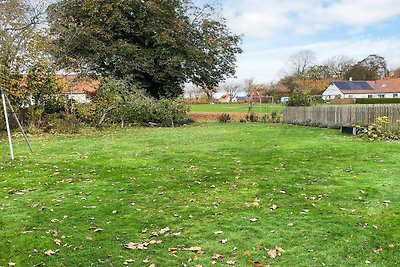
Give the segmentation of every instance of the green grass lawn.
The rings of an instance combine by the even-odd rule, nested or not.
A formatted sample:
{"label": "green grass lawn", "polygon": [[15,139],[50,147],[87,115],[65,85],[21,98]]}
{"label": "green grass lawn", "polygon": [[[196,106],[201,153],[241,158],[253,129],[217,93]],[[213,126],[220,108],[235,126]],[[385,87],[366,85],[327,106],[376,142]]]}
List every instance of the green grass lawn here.
{"label": "green grass lawn", "polygon": [[[247,113],[248,111],[248,106],[246,103],[240,104],[231,104],[225,103],[227,104],[194,104],[190,105],[190,111],[195,112],[228,112]],[[270,113],[275,111],[276,112],[282,112],[285,107],[284,105],[276,104],[260,104],[254,103],[253,106],[253,111],[257,113]]]}
{"label": "green grass lawn", "polygon": [[[396,142],[368,142],[341,135],[338,131],[281,125],[232,123],[228,124],[207,123],[172,129],[151,128],[99,132],[91,135],[75,136],[32,137],[34,155],[29,155],[21,139],[16,144],[17,161],[9,162],[6,141],[1,140],[0,173],[0,266],[66,266],[122,266],[126,264],[132,266],[210,266],[229,266],[264,266],[268,264],[272,266],[400,266],[400,144]],[[124,244],[132,248],[140,247],[146,250],[124,248]],[[196,250],[201,249],[199,253],[182,249]]]}

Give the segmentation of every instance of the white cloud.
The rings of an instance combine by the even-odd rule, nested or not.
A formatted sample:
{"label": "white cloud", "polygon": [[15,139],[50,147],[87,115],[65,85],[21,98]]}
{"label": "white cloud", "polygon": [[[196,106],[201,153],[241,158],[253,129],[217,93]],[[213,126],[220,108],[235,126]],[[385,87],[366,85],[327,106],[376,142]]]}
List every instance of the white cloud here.
{"label": "white cloud", "polygon": [[223,5],[224,7],[224,14],[228,19],[229,26],[237,33],[242,33],[250,37],[264,38],[272,36],[285,30],[289,30],[301,35],[305,35],[342,25],[358,31],[362,31],[364,27],[375,24],[400,15],[400,0],[348,0],[332,1],[310,0],[235,0],[229,1],[225,0]]}

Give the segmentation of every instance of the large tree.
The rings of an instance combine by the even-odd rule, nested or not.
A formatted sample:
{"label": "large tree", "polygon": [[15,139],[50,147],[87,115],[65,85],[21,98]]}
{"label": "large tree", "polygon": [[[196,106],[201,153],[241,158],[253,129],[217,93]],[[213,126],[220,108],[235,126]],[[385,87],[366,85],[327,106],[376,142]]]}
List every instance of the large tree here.
{"label": "large tree", "polygon": [[[222,64],[232,61],[231,54],[225,53],[223,41],[227,34],[226,27],[223,21],[214,20],[209,17],[207,24],[202,12],[198,17],[191,17],[193,6],[188,0],[172,0],[168,1],[154,0],[109,1],[105,0],[63,0],[49,7],[49,19],[54,40],[58,49],[55,54],[63,67],[72,67],[84,71],[125,80],[139,88],[143,88],[152,95],[156,97],[173,97],[182,93],[182,86],[186,81],[191,80],[197,85],[196,77],[205,77],[204,73],[208,70],[210,74],[217,64]],[[226,73],[230,74],[235,71],[224,69],[220,75],[215,75],[220,82]]]}

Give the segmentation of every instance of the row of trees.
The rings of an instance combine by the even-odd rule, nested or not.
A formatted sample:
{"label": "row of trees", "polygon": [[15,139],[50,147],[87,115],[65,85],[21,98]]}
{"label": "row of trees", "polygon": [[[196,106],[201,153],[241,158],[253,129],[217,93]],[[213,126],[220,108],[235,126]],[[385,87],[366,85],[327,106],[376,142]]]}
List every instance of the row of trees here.
{"label": "row of trees", "polygon": [[358,62],[353,59],[343,56],[336,56],[328,59],[322,64],[316,64],[316,55],[314,51],[310,50],[302,50],[290,56],[287,65],[286,76],[294,77],[298,79],[304,79],[319,80],[331,78],[336,79],[342,79],[347,80],[351,77],[355,80],[375,80],[390,76],[386,61],[382,56],[372,54]]}

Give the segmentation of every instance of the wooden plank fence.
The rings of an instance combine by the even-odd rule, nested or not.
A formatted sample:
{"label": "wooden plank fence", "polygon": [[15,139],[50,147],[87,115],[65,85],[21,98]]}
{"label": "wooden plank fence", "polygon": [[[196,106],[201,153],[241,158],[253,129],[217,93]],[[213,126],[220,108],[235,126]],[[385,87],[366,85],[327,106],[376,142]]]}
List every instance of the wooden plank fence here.
{"label": "wooden plank fence", "polygon": [[395,124],[400,118],[400,104],[378,104],[374,105],[332,105],[312,107],[286,107],[283,113],[283,122],[287,123],[304,124],[308,122],[319,123],[324,126],[331,127],[343,126],[344,125],[349,126],[355,124],[366,126],[374,123],[377,117],[388,116],[392,124]]}

